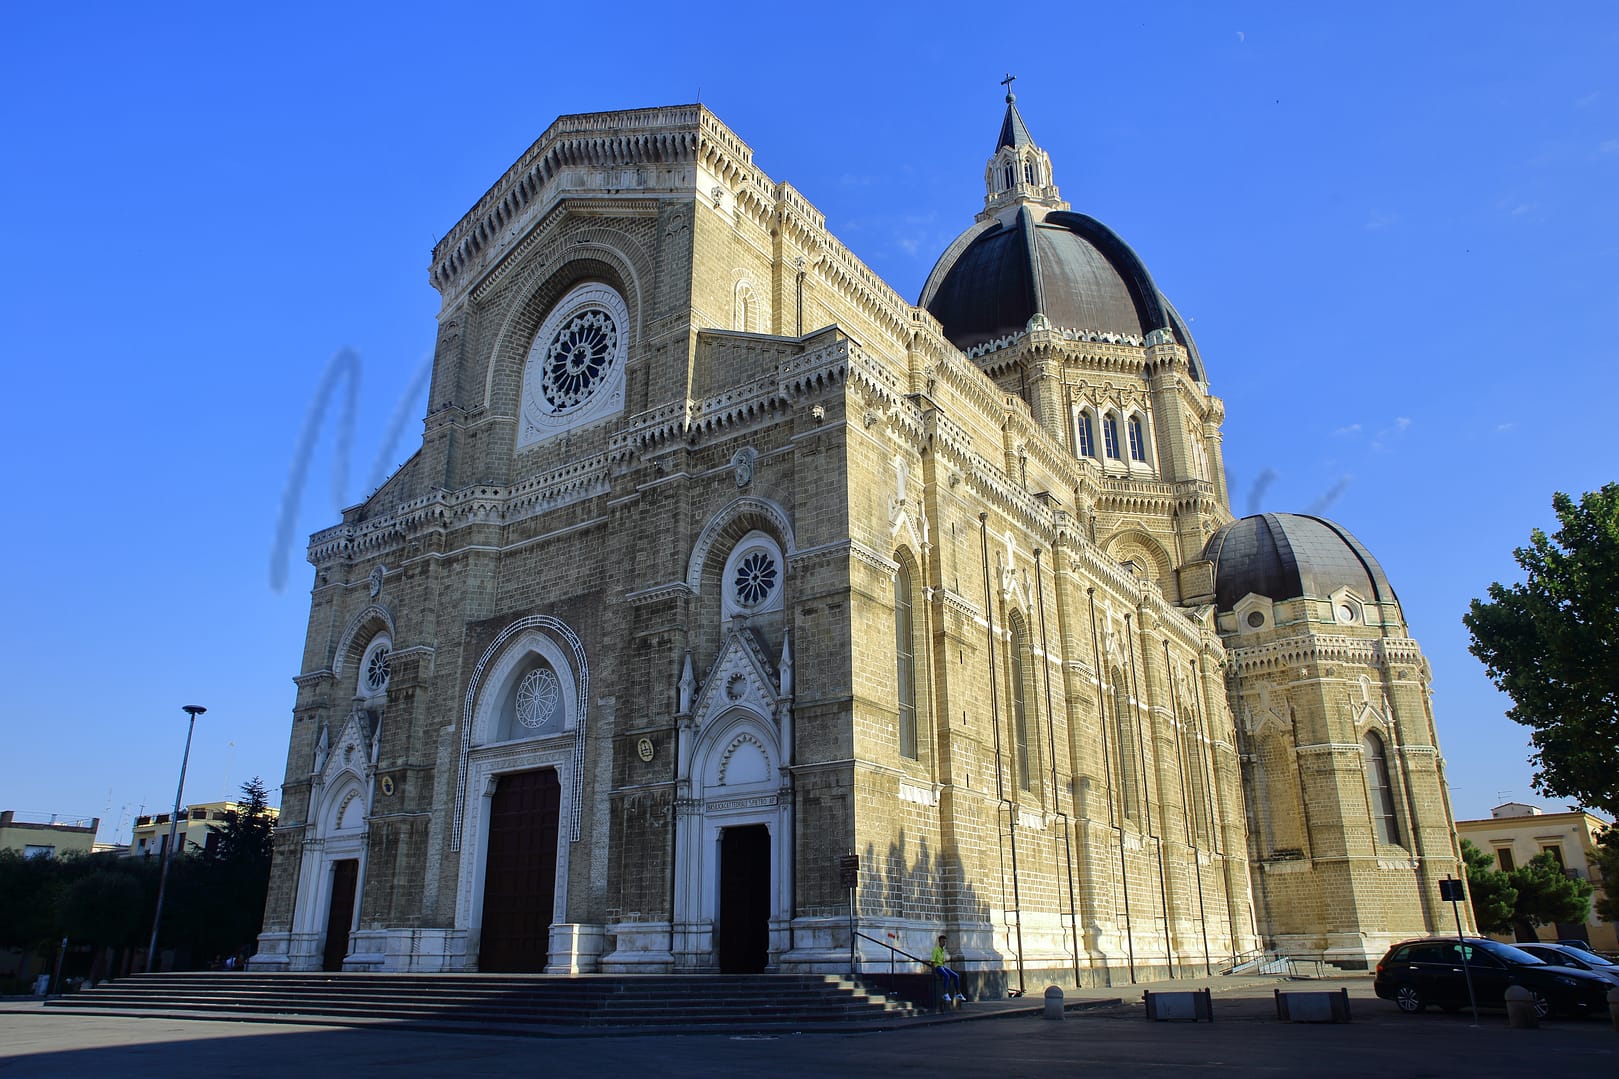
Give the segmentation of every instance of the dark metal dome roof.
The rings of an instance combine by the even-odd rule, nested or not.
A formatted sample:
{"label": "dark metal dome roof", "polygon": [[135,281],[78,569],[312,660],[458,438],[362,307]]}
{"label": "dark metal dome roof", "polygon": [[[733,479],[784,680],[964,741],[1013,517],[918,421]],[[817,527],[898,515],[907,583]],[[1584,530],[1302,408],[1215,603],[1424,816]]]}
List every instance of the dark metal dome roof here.
{"label": "dark metal dome roof", "polygon": [[1253,592],[1277,602],[1305,596],[1324,598],[1346,586],[1370,601],[1399,602],[1383,570],[1367,549],[1349,531],[1324,518],[1304,515],[1267,513],[1246,517],[1225,526],[1211,537],[1202,554],[1215,564],[1215,600],[1218,611],[1230,611],[1243,596]]}
{"label": "dark metal dome roof", "polygon": [[1182,319],[1158,290],[1137,254],[1112,231],[1092,217],[1072,212],[1057,191],[1048,156],[1033,139],[1009,92],[1006,113],[986,174],[986,205],[977,222],[956,238],[939,259],[924,286],[919,304],[940,320],[945,336],[963,351],[1025,331],[1034,315],[1042,315],[1053,329],[1126,337],[1139,344],[1157,331],[1166,331],[1187,350],[1195,380],[1204,381],[1200,357]]}

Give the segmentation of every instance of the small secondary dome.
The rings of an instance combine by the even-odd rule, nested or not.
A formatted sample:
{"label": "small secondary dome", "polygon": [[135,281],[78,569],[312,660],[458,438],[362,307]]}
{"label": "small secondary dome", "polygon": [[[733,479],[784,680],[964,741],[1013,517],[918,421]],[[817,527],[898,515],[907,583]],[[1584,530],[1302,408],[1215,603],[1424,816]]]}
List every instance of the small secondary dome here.
{"label": "small secondary dome", "polygon": [[1242,518],[1223,527],[1209,539],[1202,556],[1215,564],[1215,604],[1218,611],[1231,611],[1243,596],[1253,593],[1277,602],[1306,596],[1324,598],[1345,587],[1371,601],[1397,603],[1397,598],[1381,566],[1365,547],[1343,527],[1323,518],[1308,515],[1267,513]]}
{"label": "small secondary dome", "polygon": [[1157,288],[1141,259],[1118,235],[1094,218],[1071,211],[1054,184],[1049,157],[1033,140],[1010,94],[996,149],[986,171],[986,205],[976,222],[949,246],[931,272],[918,303],[939,319],[946,337],[963,350],[1024,331],[1033,317],[1040,314],[1055,328],[1126,337],[1140,344],[1160,330],[1187,349],[1195,378],[1202,381],[1201,364],[1184,322]]}

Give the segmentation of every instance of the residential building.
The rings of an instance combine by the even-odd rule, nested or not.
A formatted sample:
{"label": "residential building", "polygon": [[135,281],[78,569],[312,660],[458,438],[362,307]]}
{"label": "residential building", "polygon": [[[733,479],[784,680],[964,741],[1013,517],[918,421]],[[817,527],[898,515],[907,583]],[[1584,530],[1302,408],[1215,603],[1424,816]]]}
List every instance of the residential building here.
{"label": "residential building", "polygon": [[[1544,853],[1550,853],[1570,877],[1590,881],[1594,887],[1592,912],[1585,923],[1539,926],[1536,933],[1539,940],[1582,939],[1601,951],[1619,951],[1619,940],[1614,923],[1599,918],[1595,911],[1595,899],[1602,895],[1600,875],[1595,870],[1595,850],[1602,834],[1613,824],[1596,815],[1585,811],[1548,812],[1526,803],[1511,802],[1495,807],[1488,818],[1456,822],[1457,837],[1471,841],[1480,850],[1493,856],[1499,869],[1509,871]],[[1512,941],[1512,935],[1498,935],[1497,939]]]}

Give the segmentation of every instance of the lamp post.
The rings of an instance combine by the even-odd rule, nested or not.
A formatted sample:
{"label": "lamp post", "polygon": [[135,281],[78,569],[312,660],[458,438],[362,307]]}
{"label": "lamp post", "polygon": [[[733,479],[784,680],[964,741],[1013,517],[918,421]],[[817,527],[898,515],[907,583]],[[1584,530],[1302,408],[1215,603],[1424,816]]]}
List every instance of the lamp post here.
{"label": "lamp post", "polygon": [[198,705],[187,705],[182,708],[189,715],[188,730],[178,783],[167,848],[163,854],[155,915],[148,949],[146,969],[147,973],[154,972],[157,960],[157,947],[159,928],[161,921],[169,863],[174,855],[179,816],[191,741],[197,716],[206,712],[206,708]]}

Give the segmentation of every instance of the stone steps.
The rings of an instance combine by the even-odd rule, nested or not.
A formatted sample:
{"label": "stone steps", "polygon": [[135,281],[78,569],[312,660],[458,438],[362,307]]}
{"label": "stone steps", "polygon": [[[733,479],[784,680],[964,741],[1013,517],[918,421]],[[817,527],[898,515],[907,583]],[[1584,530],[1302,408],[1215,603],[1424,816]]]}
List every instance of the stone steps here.
{"label": "stone steps", "polygon": [[794,975],[671,975],[611,976],[344,974],[255,974],[231,973],[137,975],[49,1002],[48,1007],[77,1013],[371,1025],[386,1022],[423,1028],[535,1033],[688,1028],[715,1031],[756,1031],[901,1019],[920,1014],[909,1004],[874,993],[843,977]]}

